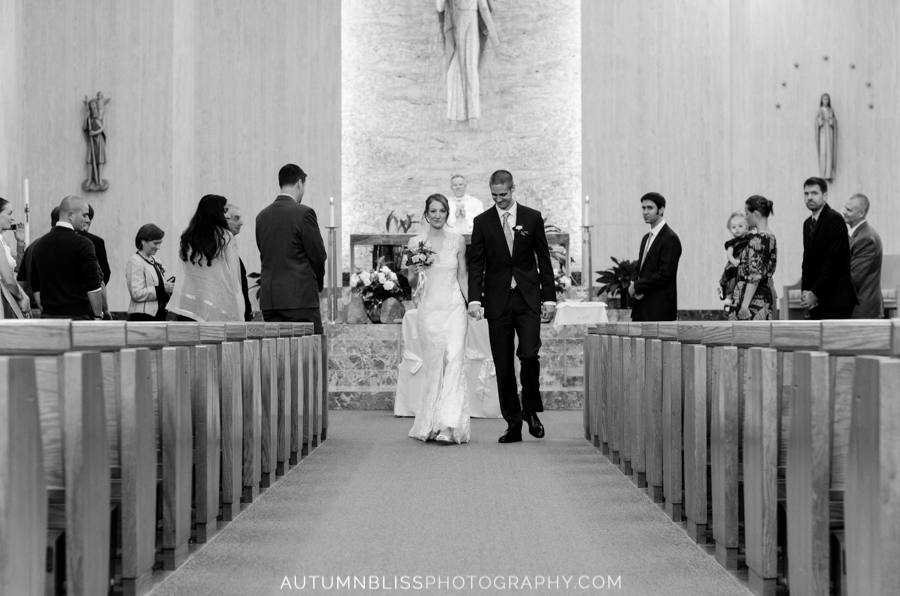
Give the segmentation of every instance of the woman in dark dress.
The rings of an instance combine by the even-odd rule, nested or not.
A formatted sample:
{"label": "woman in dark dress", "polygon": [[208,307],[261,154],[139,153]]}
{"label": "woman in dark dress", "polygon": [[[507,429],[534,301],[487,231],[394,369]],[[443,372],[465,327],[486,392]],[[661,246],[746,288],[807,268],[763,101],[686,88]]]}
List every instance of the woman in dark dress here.
{"label": "woman in dark dress", "polygon": [[746,216],[751,229],[756,228],[756,232],[750,233],[747,248],[742,252],[732,302],[737,308],[737,312],[732,312],[729,316],[729,320],[770,320],[774,318],[775,306],[775,297],[771,280],[776,270],[777,258],[777,240],[768,227],[768,217],[773,214],[773,202],[763,197],[755,194],[745,201]]}

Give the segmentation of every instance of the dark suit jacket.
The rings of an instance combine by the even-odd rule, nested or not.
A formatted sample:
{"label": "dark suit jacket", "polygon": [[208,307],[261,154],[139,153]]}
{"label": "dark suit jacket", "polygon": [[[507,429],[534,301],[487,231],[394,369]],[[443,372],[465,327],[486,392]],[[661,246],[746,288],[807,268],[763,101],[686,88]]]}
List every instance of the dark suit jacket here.
{"label": "dark suit jacket", "polygon": [[852,318],[884,318],[884,308],[881,287],[881,274],[883,254],[882,243],[879,234],[866,222],[862,222],[849,239],[851,280],[859,301],[852,314]]}
{"label": "dark suit jacket", "polygon": [[537,313],[541,312],[541,303],[556,300],[553,270],[542,217],[539,211],[518,203],[515,228],[521,227],[521,232],[514,231],[513,254],[510,254],[497,209],[492,207],[474,218],[471,245],[468,252],[468,301],[481,301],[487,319],[499,318],[506,306],[513,276],[522,295],[531,309]]}
{"label": "dark suit jacket", "polygon": [[324,285],[326,252],[314,210],[308,206],[298,203],[286,195],[279,195],[274,202],[260,212],[256,219],[256,238],[261,260],[260,285],[260,310],[319,308],[319,295]]}
{"label": "dark suit jacket", "polygon": [[802,266],[801,291],[813,291],[818,301],[817,310],[821,312],[838,308],[854,306],[859,303],[852,284],[850,272],[850,250],[846,223],[841,215],[825,203],[814,230],[812,226],[812,215],[804,221],[803,240],[804,248]]}
{"label": "dark suit jacket", "polygon": [[638,277],[634,284],[636,295],[643,295],[642,300],[636,300],[632,312],[632,321],[675,321],[677,314],[677,271],[682,249],[679,238],[667,223],[660,229],[657,236],[652,243],[645,259],[644,254],[649,233],[643,237],[640,248],[639,263],[643,261]]}
{"label": "dark suit jacket", "polygon": [[89,239],[94,246],[97,259],[101,272],[104,284],[108,284],[110,278],[111,272],[108,261],[107,252],[105,246],[105,241],[100,237],[85,231],[80,231],[79,234],[84,237]]}

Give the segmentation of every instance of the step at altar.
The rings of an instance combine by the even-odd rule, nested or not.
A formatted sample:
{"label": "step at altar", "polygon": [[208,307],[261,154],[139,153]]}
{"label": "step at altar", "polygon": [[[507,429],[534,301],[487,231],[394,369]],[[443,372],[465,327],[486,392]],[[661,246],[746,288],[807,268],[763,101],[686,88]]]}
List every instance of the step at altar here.
{"label": "step at altar", "polygon": [[[326,324],[325,332],[329,342],[328,356],[329,408],[339,409],[392,410],[397,381],[397,369],[402,355],[402,333],[400,324]],[[558,330],[549,325],[541,325],[541,389],[545,410],[581,409],[583,401],[583,356],[582,341],[586,328],[577,326],[568,327]]]}

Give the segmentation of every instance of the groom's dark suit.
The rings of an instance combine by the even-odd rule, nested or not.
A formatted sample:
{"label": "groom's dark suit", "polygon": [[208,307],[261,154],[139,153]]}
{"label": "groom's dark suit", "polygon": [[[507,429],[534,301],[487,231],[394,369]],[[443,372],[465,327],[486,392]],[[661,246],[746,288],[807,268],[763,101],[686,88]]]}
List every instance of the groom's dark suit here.
{"label": "groom's dark suit", "polygon": [[677,313],[677,271],[682,249],[679,238],[667,224],[663,224],[657,232],[657,236],[650,245],[649,250],[644,256],[649,234],[644,236],[641,243],[638,261],[641,265],[638,278],[634,283],[635,294],[644,296],[639,300],[635,299],[632,314],[632,321],[675,321]]}
{"label": "groom's dark suit", "polygon": [[[481,301],[488,322],[491,347],[497,374],[501,411],[511,430],[520,434],[524,415],[543,411],[539,387],[540,316],[542,302],[556,301],[552,265],[542,217],[538,211],[516,203],[516,221],[512,229],[514,237],[511,255],[497,208],[493,207],[474,218],[471,246],[468,255],[469,302]],[[522,404],[518,399],[514,368],[514,338],[516,334],[519,341],[518,356],[521,362]],[[513,279],[516,287],[512,290]]]}

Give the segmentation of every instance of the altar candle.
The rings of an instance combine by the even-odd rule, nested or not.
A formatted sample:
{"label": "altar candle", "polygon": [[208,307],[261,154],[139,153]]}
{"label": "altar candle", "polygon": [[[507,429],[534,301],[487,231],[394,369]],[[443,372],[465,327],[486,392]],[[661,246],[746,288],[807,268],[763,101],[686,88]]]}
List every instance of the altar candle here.
{"label": "altar candle", "polygon": [[583,226],[587,226],[591,224],[589,224],[589,196],[586,194],[583,206]]}
{"label": "altar candle", "polygon": [[30,239],[29,204],[29,180],[24,178],[24,187],[23,191],[24,197],[24,211],[25,233],[25,240],[26,246],[30,243]]}
{"label": "altar candle", "polygon": [[330,227],[335,227],[335,220],[334,201],[333,197],[330,197]]}

